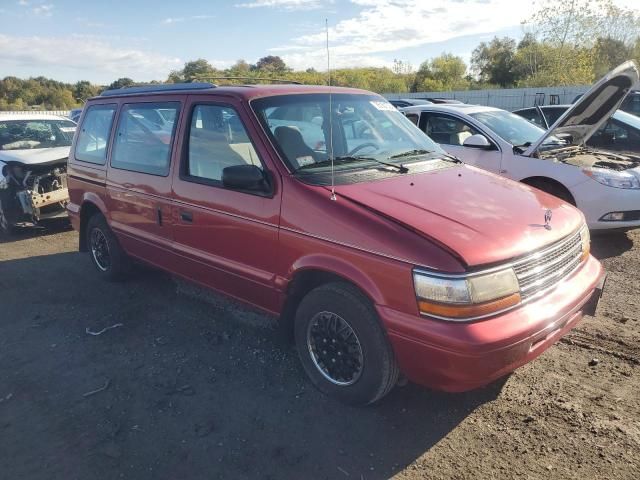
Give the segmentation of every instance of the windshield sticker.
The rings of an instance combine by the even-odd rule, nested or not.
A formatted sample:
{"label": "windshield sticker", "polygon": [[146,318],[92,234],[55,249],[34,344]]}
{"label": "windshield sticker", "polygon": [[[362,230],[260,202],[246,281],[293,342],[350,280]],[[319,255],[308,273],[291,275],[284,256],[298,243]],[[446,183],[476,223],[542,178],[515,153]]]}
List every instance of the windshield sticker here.
{"label": "windshield sticker", "polygon": [[75,126],[73,127],[62,127],[58,128],[61,129],[59,130],[65,133],[70,133],[75,132],[76,128]]}
{"label": "windshield sticker", "polygon": [[315,161],[312,156],[300,156],[302,157],[297,157],[296,160],[298,164],[300,167],[308,165],[315,163]]}
{"label": "windshield sticker", "polygon": [[370,101],[371,105],[372,105],[377,109],[381,111],[395,111],[396,109],[391,103],[383,101]]}

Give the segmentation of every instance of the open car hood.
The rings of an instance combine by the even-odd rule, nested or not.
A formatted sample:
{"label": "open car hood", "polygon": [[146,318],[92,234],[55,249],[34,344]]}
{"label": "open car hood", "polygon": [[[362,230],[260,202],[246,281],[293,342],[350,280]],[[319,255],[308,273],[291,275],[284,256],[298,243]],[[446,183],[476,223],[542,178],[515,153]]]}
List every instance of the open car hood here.
{"label": "open car hood", "polygon": [[550,136],[567,135],[571,136],[570,145],[584,145],[588,140],[610,117],[620,106],[633,87],[638,83],[639,77],[638,66],[632,61],[627,61],[608,73],[596,83],[549,128],[546,133],[527,149],[522,155],[532,156]]}
{"label": "open car hood", "polygon": [[16,163],[26,165],[34,165],[49,164],[58,162],[62,163],[67,161],[70,151],[70,146],[59,147],[35,149],[33,149],[0,150],[0,161],[6,163]]}

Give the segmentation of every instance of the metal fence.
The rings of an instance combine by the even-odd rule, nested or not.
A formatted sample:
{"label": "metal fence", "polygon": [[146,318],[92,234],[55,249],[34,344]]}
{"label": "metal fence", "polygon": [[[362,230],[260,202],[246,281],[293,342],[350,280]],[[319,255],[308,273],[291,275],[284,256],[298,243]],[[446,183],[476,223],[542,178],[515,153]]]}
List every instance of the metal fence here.
{"label": "metal fence", "polygon": [[5,114],[16,114],[18,115],[23,114],[27,115],[32,114],[44,114],[51,115],[68,116],[70,110],[52,110],[48,111],[44,110],[24,110],[20,111],[0,111],[0,115]]}
{"label": "metal fence", "polygon": [[410,98],[442,98],[458,100],[468,104],[474,104],[495,107],[510,111],[537,105],[566,104],[572,103],[577,95],[584,94],[590,86],[574,86],[569,87],[527,88],[476,90],[437,92],[426,92],[391,94],[384,94],[387,99]]}

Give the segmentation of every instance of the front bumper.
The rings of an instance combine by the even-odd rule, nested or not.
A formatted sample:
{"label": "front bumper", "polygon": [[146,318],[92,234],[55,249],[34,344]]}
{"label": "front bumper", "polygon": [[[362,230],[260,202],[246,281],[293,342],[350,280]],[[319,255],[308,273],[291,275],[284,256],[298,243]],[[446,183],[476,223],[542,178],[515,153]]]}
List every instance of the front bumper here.
{"label": "front bumper", "polygon": [[624,221],[605,221],[599,220],[605,215],[612,212],[628,212],[640,210],[640,189],[623,189],[606,186],[591,179],[572,188],[572,193],[577,203],[578,208],[583,212],[590,230],[628,230],[640,227],[640,220]]}
{"label": "front bumper", "polygon": [[401,370],[411,381],[436,389],[455,392],[470,390],[487,384],[536,358],[578,323],[593,296],[600,294],[598,290],[604,278],[603,269],[599,262],[591,256],[582,266],[542,298],[496,317],[469,323],[455,323],[414,316],[380,306],[376,307],[386,328]]}

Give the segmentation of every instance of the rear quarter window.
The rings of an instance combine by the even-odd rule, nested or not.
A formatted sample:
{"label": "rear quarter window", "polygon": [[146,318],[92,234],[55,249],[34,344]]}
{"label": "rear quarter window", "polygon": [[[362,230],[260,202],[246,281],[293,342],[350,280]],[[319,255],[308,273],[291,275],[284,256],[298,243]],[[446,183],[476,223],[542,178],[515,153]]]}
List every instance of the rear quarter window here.
{"label": "rear quarter window", "polygon": [[107,147],[115,113],[116,105],[108,104],[110,105],[95,105],[88,107],[87,111],[82,122],[76,143],[75,154],[75,159],[85,162],[101,165],[105,165]]}

